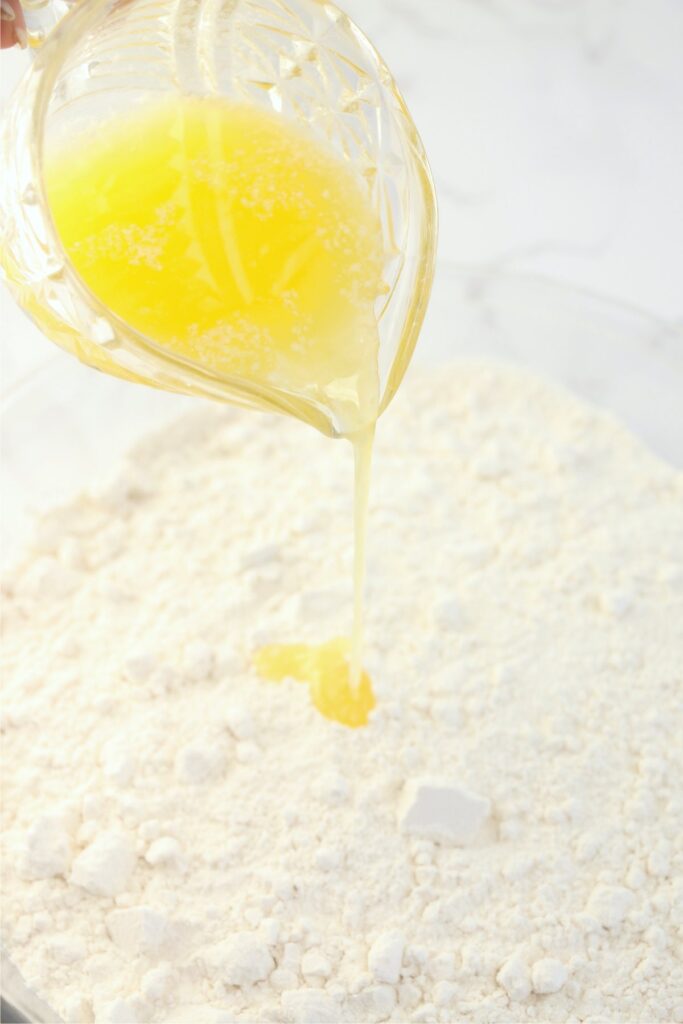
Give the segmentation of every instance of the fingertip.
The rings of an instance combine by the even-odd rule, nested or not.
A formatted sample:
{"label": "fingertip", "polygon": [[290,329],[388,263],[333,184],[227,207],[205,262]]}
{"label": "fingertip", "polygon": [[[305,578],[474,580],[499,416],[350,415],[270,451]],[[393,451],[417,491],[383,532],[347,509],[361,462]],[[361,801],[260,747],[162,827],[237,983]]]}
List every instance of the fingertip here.
{"label": "fingertip", "polygon": [[14,26],[4,21],[0,22],[0,49],[5,49],[13,47],[17,42]]}
{"label": "fingertip", "polygon": [[20,0],[0,0],[0,48],[5,49],[18,45],[23,49],[27,47],[28,41],[24,17],[20,2]]}

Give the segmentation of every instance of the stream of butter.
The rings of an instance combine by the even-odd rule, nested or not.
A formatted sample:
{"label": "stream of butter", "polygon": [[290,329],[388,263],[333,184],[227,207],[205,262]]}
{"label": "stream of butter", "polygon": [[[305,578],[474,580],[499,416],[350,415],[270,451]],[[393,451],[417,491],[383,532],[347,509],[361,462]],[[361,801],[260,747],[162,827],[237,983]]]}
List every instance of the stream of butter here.
{"label": "stream of butter", "polygon": [[362,669],[363,629],[363,596],[366,562],[366,547],[372,454],[374,438],[374,424],[352,439],[354,451],[354,595],[351,643],[340,637],[317,647],[301,644],[274,644],[265,646],[256,654],[255,663],[259,672],[264,678],[277,681],[290,677],[309,684],[312,702],[327,717],[352,727],[364,726],[375,703],[370,679]]}

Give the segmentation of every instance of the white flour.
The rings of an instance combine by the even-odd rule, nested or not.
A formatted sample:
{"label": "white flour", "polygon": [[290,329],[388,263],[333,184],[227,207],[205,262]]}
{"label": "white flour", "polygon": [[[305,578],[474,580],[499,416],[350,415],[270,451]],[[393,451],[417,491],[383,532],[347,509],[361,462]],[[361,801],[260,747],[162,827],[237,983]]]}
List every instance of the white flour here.
{"label": "white flour", "polygon": [[411,379],[380,426],[372,493],[366,662],[379,703],[368,727],[354,732],[325,720],[312,708],[304,685],[262,683],[249,667],[249,652],[268,639],[320,641],[348,630],[351,605],[351,458],[349,449],[292,422],[199,405],[195,416],[145,443],[109,485],[47,515],[36,531],[34,548],[6,585],[5,636],[3,887],[4,943],[29,983],[69,1021],[136,1022],[323,1021],[683,1021],[683,744],[683,481],[611,420],[531,376],[494,367],[468,365]]}

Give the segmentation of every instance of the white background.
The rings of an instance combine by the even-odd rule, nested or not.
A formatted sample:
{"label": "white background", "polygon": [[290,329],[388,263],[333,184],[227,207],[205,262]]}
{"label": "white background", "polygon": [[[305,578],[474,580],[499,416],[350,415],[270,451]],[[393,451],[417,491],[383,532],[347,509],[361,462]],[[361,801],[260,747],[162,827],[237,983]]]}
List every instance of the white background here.
{"label": "white background", "polygon": [[666,317],[683,318],[683,3],[679,0],[421,0],[347,0],[346,7],[370,34],[397,75],[422,134],[437,180],[442,218],[441,255],[461,262],[490,261],[539,270],[635,303]]}

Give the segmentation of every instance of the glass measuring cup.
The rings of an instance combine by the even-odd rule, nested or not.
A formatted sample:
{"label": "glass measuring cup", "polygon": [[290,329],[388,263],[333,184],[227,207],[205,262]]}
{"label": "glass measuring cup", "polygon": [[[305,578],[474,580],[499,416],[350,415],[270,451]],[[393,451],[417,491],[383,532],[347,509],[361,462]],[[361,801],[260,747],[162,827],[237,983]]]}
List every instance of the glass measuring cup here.
{"label": "glass measuring cup", "polygon": [[[45,153],[60,141],[73,140],[110,116],[173,93],[225,97],[275,112],[300,123],[353,166],[379,218],[382,233],[384,293],[377,300],[375,311],[379,334],[380,413],[392,398],[408,365],[425,312],[433,277],[436,237],[436,207],[432,181],[419,136],[390,73],[373,47],[346,15],[321,0],[83,0],[48,34],[13,98],[2,129],[0,164],[2,169],[0,263],[9,288],[25,310],[51,339],[94,367],[114,375],[168,389],[288,412],[335,436],[343,430],[332,407],[316,397],[213,371],[156,343],[120,318],[90,291],[69,261],[52,221],[43,175]],[[40,27],[34,27],[34,41],[40,38]]]}

